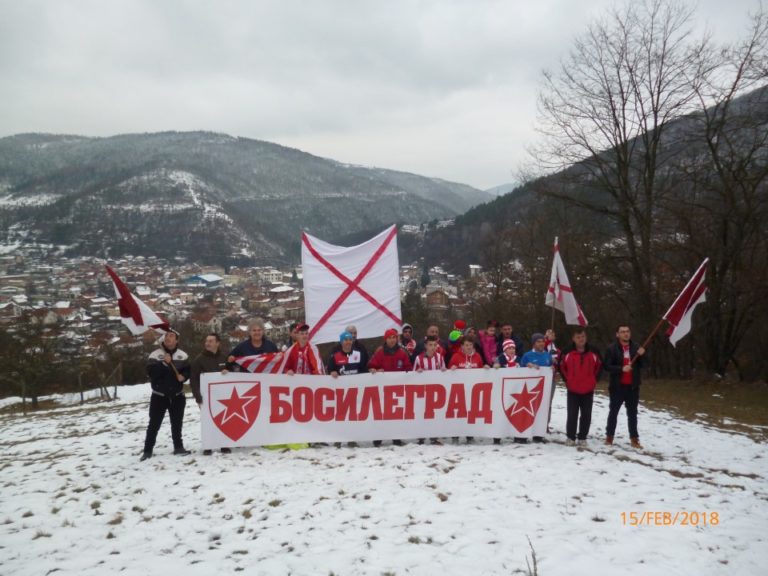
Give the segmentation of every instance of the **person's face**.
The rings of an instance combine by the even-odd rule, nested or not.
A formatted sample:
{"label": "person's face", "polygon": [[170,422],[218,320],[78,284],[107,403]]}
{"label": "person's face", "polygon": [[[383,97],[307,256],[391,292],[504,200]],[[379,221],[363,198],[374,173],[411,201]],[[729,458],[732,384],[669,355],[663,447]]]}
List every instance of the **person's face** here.
{"label": "person's face", "polygon": [[439,337],[439,328],[436,326],[429,326],[427,329],[426,335],[429,336]]}
{"label": "person's face", "polygon": [[553,330],[552,329],[548,329],[545,334],[548,339],[553,342],[556,340],[556,336]]}
{"label": "person's face", "polygon": [[474,327],[473,329],[472,327],[467,329],[467,335],[473,337],[476,335],[476,331]]}
{"label": "person's face", "polygon": [[395,335],[391,335],[387,337],[386,336],[385,342],[387,346],[387,347],[392,348],[396,346],[397,342],[397,336]]}
{"label": "person's face", "polygon": [[510,345],[505,348],[504,351],[508,356],[514,356],[516,353],[516,348],[514,345]]}
{"label": "person's face", "polygon": [[630,341],[631,337],[631,332],[629,326],[620,326],[616,334],[617,338],[621,341],[626,343]]}
{"label": "person's face", "polygon": [[486,331],[489,336],[495,336],[496,334],[496,327],[494,326],[488,326]]}
{"label": "person's face", "polygon": [[298,332],[296,328],[295,328],[291,331],[290,336],[291,340],[296,343],[297,339]]}
{"label": "person's face", "polygon": [[306,330],[302,331],[298,331],[296,334],[296,340],[299,344],[301,347],[305,346],[308,341],[309,337],[309,332]]}
{"label": "person's face", "polygon": [[544,339],[539,338],[541,339],[536,340],[536,341],[533,346],[534,350],[538,352],[543,352],[545,348],[545,343]]}
{"label": "person's face", "polygon": [[176,347],[178,340],[176,334],[172,332],[167,332],[164,337],[163,341],[166,347],[172,349]]}
{"label": "person's face", "polygon": [[586,333],[578,333],[573,335],[572,339],[574,344],[578,348],[583,348],[585,345],[587,340]]}
{"label": "person's face", "polygon": [[511,325],[503,325],[501,329],[503,337],[506,338],[510,338],[512,333],[513,329]]}
{"label": "person's face", "polygon": [[352,350],[353,344],[353,340],[350,338],[348,338],[343,340],[341,344],[343,352],[346,353],[350,353]]}
{"label": "person's face", "polygon": [[402,334],[405,340],[410,340],[412,337],[413,332],[411,328],[405,328],[402,330]]}
{"label": "person's face", "polygon": [[437,345],[439,344],[435,341],[427,341],[425,345],[425,351],[427,356],[430,357],[434,356],[437,350]]}
{"label": "person's face", "polygon": [[205,339],[204,346],[206,350],[212,353],[216,353],[219,347],[219,343],[215,337],[209,334]]}
{"label": "person's face", "polygon": [[253,326],[250,330],[250,336],[252,340],[256,341],[260,341],[263,337],[264,329],[260,326]]}
{"label": "person's face", "polygon": [[464,341],[462,345],[462,349],[465,355],[471,355],[475,351],[473,342],[469,341]]}
{"label": "person's face", "polygon": [[354,329],[347,330],[352,334],[352,335],[355,341],[357,338],[357,331],[355,327]]}

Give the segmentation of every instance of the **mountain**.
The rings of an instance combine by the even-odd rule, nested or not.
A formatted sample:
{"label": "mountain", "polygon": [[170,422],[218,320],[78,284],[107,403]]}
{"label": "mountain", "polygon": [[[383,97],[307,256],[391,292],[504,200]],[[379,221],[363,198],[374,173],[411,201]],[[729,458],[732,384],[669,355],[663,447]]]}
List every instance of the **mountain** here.
{"label": "mountain", "polygon": [[486,193],[493,197],[502,196],[511,192],[521,184],[515,183],[505,183],[485,190]]}
{"label": "mountain", "polygon": [[292,259],[296,254],[302,229],[329,241],[364,230],[382,228],[393,223],[415,223],[455,216],[491,198],[484,192],[464,185],[402,172],[350,165],[263,141],[205,132],[165,132],[96,138],[69,135],[25,134],[0,139],[0,233],[9,241],[35,241],[66,245],[69,253],[115,257],[125,254],[191,258],[202,262],[223,263],[243,256],[254,261]]}

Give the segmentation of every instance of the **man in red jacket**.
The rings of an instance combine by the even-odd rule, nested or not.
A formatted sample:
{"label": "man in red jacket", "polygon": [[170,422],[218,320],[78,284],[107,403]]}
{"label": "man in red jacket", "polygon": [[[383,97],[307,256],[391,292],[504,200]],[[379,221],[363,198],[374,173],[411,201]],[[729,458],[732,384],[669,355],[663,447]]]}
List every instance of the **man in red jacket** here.
{"label": "man in red jacket", "polygon": [[[587,343],[587,337],[585,328],[575,328],[572,338],[573,345],[561,358],[559,367],[567,388],[567,415],[566,432],[568,445],[574,445],[578,439],[578,445],[585,445],[590,426],[594,392],[602,367],[602,363],[599,353]],[[578,421],[578,437],[577,434],[577,419]]]}
{"label": "man in red jacket", "polygon": [[[397,372],[412,371],[412,366],[411,359],[406,351],[398,342],[398,332],[394,329],[388,329],[384,335],[384,345],[380,347],[376,350],[368,363],[368,368],[370,373],[383,372]],[[402,440],[396,439],[392,443],[398,446],[402,446]],[[381,445],[381,440],[376,440],[372,443],[377,447]]]}

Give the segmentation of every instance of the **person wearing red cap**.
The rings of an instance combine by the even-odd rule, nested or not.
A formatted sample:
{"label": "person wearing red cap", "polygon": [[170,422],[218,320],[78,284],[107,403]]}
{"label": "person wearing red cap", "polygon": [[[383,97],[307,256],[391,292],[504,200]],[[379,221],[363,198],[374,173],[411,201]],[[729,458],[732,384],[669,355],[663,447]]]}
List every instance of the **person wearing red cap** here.
{"label": "person wearing red cap", "polygon": [[309,325],[303,324],[296,328],[296,342],[285,352],[285,360],[283,364],[281,372],[290,375],[298,374],[313,375],[318,375],[326,373],[318,349],[314,345],[309,342]]}
{"label": "person wearing red cap", "polygon": [[384,344],[376,350],[368,363],[368,368],[370,373],[381,372],[411,371],[412,364],[408,354],[398,343],[398,332],[394,329],[388,329],[384,335]]}
{"label": "person wearing red cap", "polygon": [[[383,372],[401,372],[413,370],[411,360],[407,352],[398,344],[398,332],[394,329],[388,329],[384,335],[384,344],[375,351],[368,363],[368,368],[370,373]],[[395,439],[392,443],[399,446],[402,445],[402,441]],[[381,440],[376,440],[372,443],[377,447],[381,445]]]}

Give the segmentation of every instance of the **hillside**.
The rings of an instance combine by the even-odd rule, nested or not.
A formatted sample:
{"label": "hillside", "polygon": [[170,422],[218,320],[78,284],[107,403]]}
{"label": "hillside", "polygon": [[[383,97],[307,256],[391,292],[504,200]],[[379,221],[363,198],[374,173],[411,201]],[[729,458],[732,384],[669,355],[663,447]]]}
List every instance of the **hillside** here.
{"label": "hillside", "polygon": [[71,254],[90,254],[115,257],[126,253],[172,257],[177,255],[207,262],[225,263],[235,255],[276,260],[294,257],[301,229],[332,241],[344,235],[397,223],[416,223],[456,215],[489,198],[485,192],[463,185],[396,171],[348,165],[266,142],[203,132],[168,132],[96,138],[59,135],[29,134],[0,139],[0,234],[9,241],[22,240],[67,245]]}

